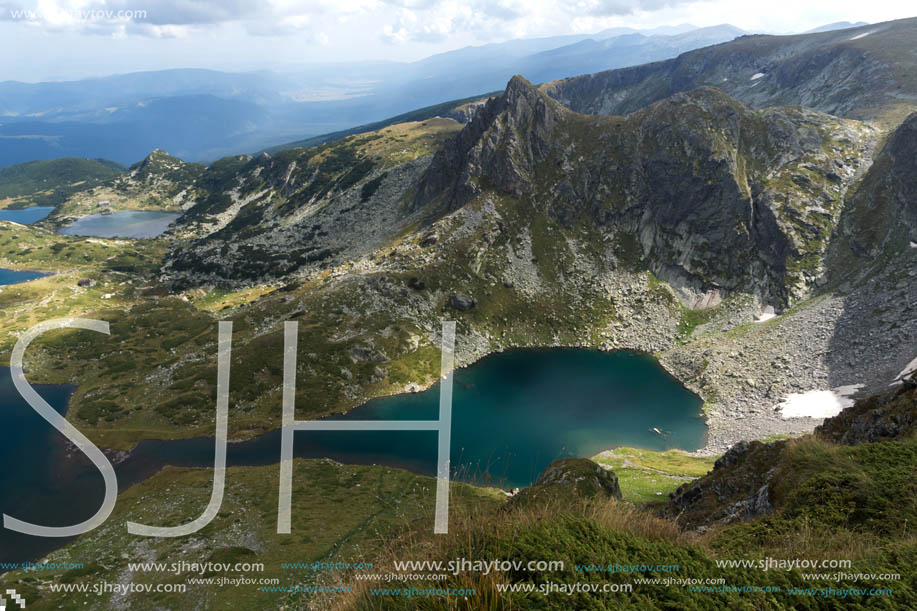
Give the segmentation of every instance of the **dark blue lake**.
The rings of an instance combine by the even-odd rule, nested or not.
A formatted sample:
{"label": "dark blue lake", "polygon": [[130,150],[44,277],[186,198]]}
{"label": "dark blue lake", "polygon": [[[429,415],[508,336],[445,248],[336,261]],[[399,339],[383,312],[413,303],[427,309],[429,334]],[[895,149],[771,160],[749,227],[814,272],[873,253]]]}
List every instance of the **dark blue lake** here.
{"label": "dark blue lake", "polygon": [[10,221],[25,225],[32,224],[47,217],[53,209],[53,207],[39,206],[34,206],[28,208],[17,210],[0,210],[0,221]]}
{"label": "dark blue lake", "polygon": [[[701,400],[664,371],[652,357],[624,352],[609,353],[570,349],[518,350],[491,356],[455,373],[451,454],[455,478],[510,487],[529,485],[553,459],[568,456],[588,457],[608,448],[624,445],[661,450],[671,448],[694,450],[703,446],[706,428],[701,411]],[[0,408],[8,414],[1,435],[10,435],[21,418],[31,442],[8,446],[0,436],[2,511],[15,515],[44,506],[43,524],[61,525],[86,519],[95,512],[102,494],[102,478],[83,455],[64,456],[65,440],[31,411],[9,385],[0,385]],[[427,431],[393,432],[326,432],[295,432],[295,455],[299,457],[328,457],[347,463],[388,465],[430,475],[435,474],[436,433]],[[116,467],[121,488],[153,475],[165,465],[212,466],[213,439],[182,440],[140,442],[128,459]],[[337,418],[422,420],[438,418],[439,385],[424,392],[376,399]],[[280,460],[280,431],[274,431],[249,441],[228,444],[229,466],[273,464]],[[5,550],[15,535],[0,531],[0,562],[49,544],[20,540],[12,557]],[[41,393],[57,392],[58,410],[63,411],[68,391],[50,386]],[[8,369],[0,369],[0,375],[10,379]],[[9,496],[8,490],[18,490],[19,495]]]}
{"label": "dark blue lake", "polygon": [[14,284],[28,281],[43,277],[48,274],[35,271],[24,271],[12,270],[4,268],[0,268],[0,286]]}
{"label": "dark blue lake", "polygon": [[80,219],[72,224],[60,229],[60,234],[111,238],[115,237],[134,238],[148,238],[157,236],[163,233],[172,222],[178,218],[180,214],[167,212],[124,210],[107,214],[91,215]]}

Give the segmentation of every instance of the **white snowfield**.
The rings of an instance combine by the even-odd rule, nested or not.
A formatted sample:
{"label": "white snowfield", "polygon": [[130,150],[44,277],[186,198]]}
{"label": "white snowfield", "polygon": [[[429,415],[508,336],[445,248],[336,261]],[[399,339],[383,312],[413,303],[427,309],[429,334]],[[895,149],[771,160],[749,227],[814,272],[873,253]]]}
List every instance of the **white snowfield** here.
{"label": "white snowfield", "polygon": [[830,390],[815,390],[802,393],[794,393],[789,395],[779,404],[781,415],[784,419],[797,418],[814,418],[821,419],[836,416],[844,409],[853,405],[854,401],[851,397],[863,385],[849,385]]}
{"label": "white snowfield", "polygon": [[863,38],[875,32],[873,31],[868,31],[863,33],[862,33],[852,37],[848,40],[855,40]]}
{"label": "white snowfield", "polygon": [[751,76],[750,80],[756,80],[761,78],[765,76],[765,73],[758,72]]}

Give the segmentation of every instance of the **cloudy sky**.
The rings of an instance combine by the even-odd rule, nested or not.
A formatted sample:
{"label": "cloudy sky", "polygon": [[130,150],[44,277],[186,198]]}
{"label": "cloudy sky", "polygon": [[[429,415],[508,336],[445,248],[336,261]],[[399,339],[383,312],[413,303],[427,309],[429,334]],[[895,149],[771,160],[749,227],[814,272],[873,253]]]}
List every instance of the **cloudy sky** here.
{"label": "cloudy sky", "polygon": [[452,49],[515,38],[596,32],[606,28],[622,26],[641,28],[687,23],[702,26],[730,23],[751,32],[794,33],[839,20],[875,22],[917,15],[907,2],[879,0],[773,0],[750,2],[738,0],[317,0],[0,0],[0,80],[51,80],[176,67],[200,67],[235,70],[293,66],[297,63],[370,60],[410,61]]}

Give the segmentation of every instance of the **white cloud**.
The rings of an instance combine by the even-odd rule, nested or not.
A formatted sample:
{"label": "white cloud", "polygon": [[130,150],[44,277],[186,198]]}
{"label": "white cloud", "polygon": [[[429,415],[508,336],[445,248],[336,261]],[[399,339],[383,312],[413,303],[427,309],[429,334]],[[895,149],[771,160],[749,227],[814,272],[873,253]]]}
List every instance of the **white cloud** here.
{"label": "white cloud", "polygon": [[[519,38],[595,32],[614,27],[648,28],[686,23],[704,27],[728,22],[749,32],[797,32],[838,20],[876,22],[910,16],[911,6],[891,0],[809,0],[770,0],[765,4],[742,3],[731,0],[113,0],[0,0],[0,50],[30,58],[7,67],[5,78],[35,79],[88,73],[99,74],[157,67],[194,65],[232,69],[240,65],[270,67],[283,63],[371,60],[412,60],[460,47]],[[75,17],[73,11],[147,11],[144,18],[83,19]],[[42,17],[12,19],[11,10],[48,10]],[[60,58],[59,48],[68,48],[67,59]],[[117,40],[117,54],[112,52],[111,38]]]}
{"label": "white cloud", "polygon": [[[23,20],[50,32],[64,30],[100,33],[138,34],[158,37],[181,36],[221,24],[238,23],[251,34],[261,36],[322,32],[333,24],[355,24],[354,42],[365,42],[368,36],[401,45],[412,43],[440,44],[459,33],[474,40],[487,41],[518,36],[549,35],[599,29],[616,26],[652,26],[688,21],[702,25],[730,22],[747,30],[797,31],[839,19],[874,21],[903,16],[901,4],[877,0],[866,5],[855,0],[814,0],[800,5],[796,0],[771,0],[768,4],[755,7],[727,0],[289,0],[0,0],[0,20],[11,20],[11,10],[42,11],[42,16]],[[115,17],[85,19],[81,16],[95,10]],[[142,12],[142,18],[116,17],[122,11]]]}

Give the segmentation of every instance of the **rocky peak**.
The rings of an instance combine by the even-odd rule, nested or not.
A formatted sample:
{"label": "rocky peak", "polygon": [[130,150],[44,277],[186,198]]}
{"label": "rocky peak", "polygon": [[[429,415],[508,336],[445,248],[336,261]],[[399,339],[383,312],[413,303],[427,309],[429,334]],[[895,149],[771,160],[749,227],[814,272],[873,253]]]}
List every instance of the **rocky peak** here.
{"label": "rocky peak", "polygon": [[530,189],[536,164],[547,157],[551,147],[556,123],[568,111],[539,91],[523,77],[517,75],[510,80],[503,95],[491,99],[477,111],[472,121],[437,153],[419,185],[416,202],[420,207],[435,201],[440,208],[451,210],[465,204],[487,187],[518,196]]}
{"label": "rocky peak", "polygon": [[625,117],[610,118],[582,115],[568,110],[520,77],[513,77],[503,94],[479,110],[472,121],[436,155],[417,190],[417,206],[432,205],[440,213],[458,208],[484,192],[527,199],[547,214],[558,227],[569,228],[579,222],[610,236],[624,233],[638,238],[642,263],[658,276],[677,287],[686,305],[738,291],[753,292],[769,303],[786,304],[806,295],[823,277],[822,257],[846,188],[857,172],[845,161],[869,134],[860,124],[801,109],[754,110],[712,87],[701,87],[671,96]]}
{"label": "rocky peak", "polygon": [[159,148],[155,149],[142,160],[130,166],[128,175],[131,180],[137,182],[148,183],[158,180],[163,179],[176,183],[181,183],[188,185],[203,172],[204,166],[194,163],[188,163],[172,155]]}

